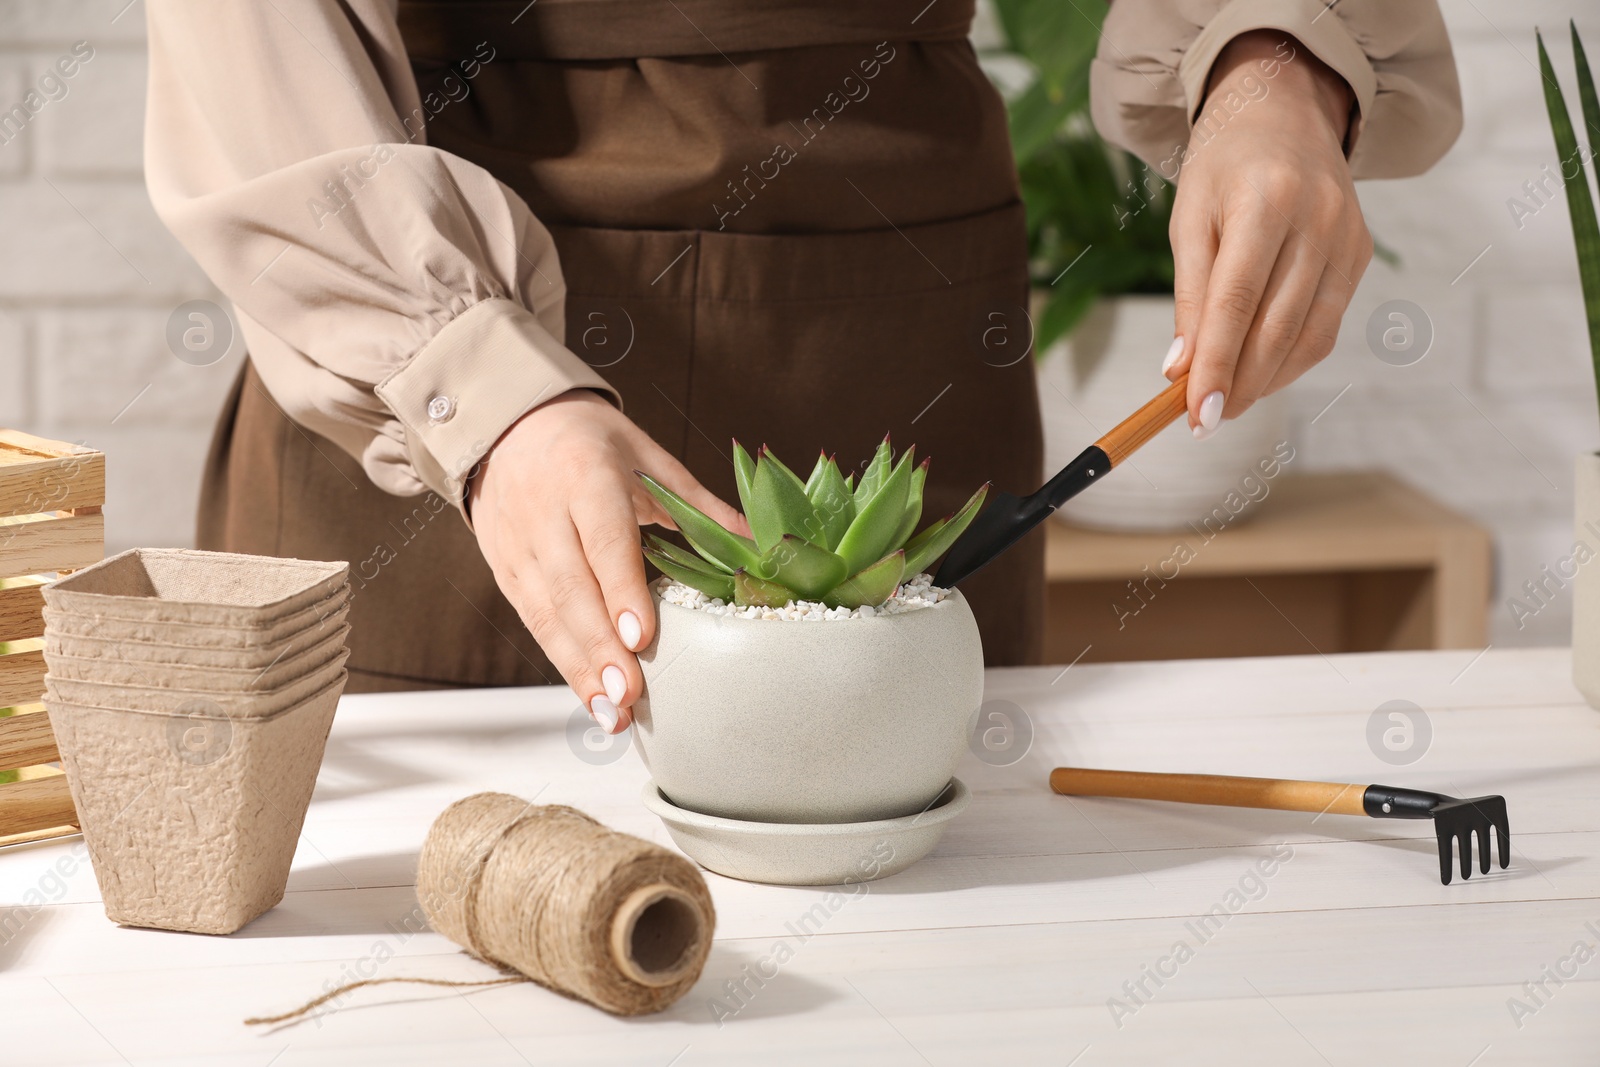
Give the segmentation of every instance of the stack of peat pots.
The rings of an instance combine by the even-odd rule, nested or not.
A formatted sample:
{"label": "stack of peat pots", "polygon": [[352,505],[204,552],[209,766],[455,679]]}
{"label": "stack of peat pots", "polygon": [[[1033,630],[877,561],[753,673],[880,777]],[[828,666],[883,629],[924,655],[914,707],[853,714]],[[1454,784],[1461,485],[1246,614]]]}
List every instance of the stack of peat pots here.
{"label": "stack of peat pots", "polygon": [[45,588],[45,702],[109,918],[122,924],[208,933],[232,933],[280,901],[345,677],[349,565],[183,550],[133,549],[60,579]]}

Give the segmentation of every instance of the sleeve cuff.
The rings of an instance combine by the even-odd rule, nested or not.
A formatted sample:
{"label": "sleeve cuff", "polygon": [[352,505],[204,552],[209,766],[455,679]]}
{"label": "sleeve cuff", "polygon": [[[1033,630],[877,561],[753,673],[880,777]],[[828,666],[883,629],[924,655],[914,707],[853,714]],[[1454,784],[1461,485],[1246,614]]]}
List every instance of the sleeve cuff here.
{"label": "sleeve cuff", "polygon": [[613,387],[541,325],[534,313],[512,300],[497,297],[479,302],[451,321],[408,362],[377,385],[376,392],[404,428],[407,451],[422,482],[461,508],[465,483],[492,446],[524,413],[574,388],[596,389],[621,407],[620,396]]}
{"label": "sleeve cuff", "polygon": [[1222,49],[1236,37],[1252,30],[1278,30],[1293,36],[1309,51],[1346,81],[1356,99],[1356,109],[1346,141],[1346,152],[1351,152],[1360,132],[1363,117],[1370,115],[1377,88],[1376,74],[1363,48],[1350,34],[1332,8],[1319,0],[1231,0],[1204,27],[1179,62],[1178,73],[1184,90],[1189,121],[1192,125],[1205,101],[1206,86],[1212,68]]}

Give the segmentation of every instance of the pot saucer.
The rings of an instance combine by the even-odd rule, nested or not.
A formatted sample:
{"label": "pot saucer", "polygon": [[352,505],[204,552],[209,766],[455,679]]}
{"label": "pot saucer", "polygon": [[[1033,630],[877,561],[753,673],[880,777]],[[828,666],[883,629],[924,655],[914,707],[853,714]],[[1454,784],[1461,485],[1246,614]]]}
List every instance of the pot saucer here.
{"label": "pot saucer", "polygon": [[924,812],[899,818],[848,823],[799,824],[746,821],[701,814],[672,804],[650,780],[645,783],[641,798],[648,809],[662,819],[677,846],[704,867],[725,876],[753,882],[786,885],[838,885],[869,881],[900,872],[931,852],[950,820],[965,810],[971,800],[969,788],[953,777],[939,799]]}

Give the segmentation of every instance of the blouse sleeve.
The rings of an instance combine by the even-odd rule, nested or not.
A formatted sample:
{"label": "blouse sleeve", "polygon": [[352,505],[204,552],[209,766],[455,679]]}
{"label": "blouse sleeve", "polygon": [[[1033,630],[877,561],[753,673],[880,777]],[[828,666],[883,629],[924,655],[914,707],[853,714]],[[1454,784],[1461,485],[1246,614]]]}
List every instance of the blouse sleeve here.
{"label": "blouse sleeve", "polygon": [[1224,46],[1242,33],[1260,29],[1278,30],[1291,35],[1348,82],[1357,103],[1346,148],[1354,178],[1401,178],[1424,172],[1450,148],[1461,130],[1462,115],[1458,78],[1447,33],[1436,0],[1115,0],[1109,11],[1091,70],[1091,115],[1100,134],[1159,169],[1182,156],[1202,104],[1211,68]]}
{"label": "blouse sleeve", "polygon": [[479,65],[493,62],[492,43],[481,44],[437,94],[420,95],[398,31],[394,0],[273,0],[269,3],[219,3],[214,0],[148,0],[150,64],[145,156],[148,191],[160,217],[233,304],[252,359],[273,400],[298,424],[328,438],[357,459],[376,486],[402,496],[433,490],[458,503],[471,468],[522,414],[574,387],[616,392],[562,342],[565,286],[551,237],[520,198],[479,166],[426,145],[424,115],[464,101]]}

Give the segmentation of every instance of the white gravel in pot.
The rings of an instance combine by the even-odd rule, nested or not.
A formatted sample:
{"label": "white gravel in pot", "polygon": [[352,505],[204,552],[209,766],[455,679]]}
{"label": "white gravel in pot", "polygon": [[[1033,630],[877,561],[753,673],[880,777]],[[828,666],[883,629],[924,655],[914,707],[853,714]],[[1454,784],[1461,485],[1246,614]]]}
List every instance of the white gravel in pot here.
{"label": "white gravel in pot", "polygon": [[891,598],[879,607],[863,606],[857,609],[831,608],[819,602],[792,601],[781,608],[754,606],[741,607],[707,595],[700,591],[665,578],[658,579],[657,587],[663,600],[675,605],[716,615],[741,618],[789,621],[828,621],[905,613],[937,604],[949,595],[950,591],[933,585],[930,574],[921,573],[902,583]]}

